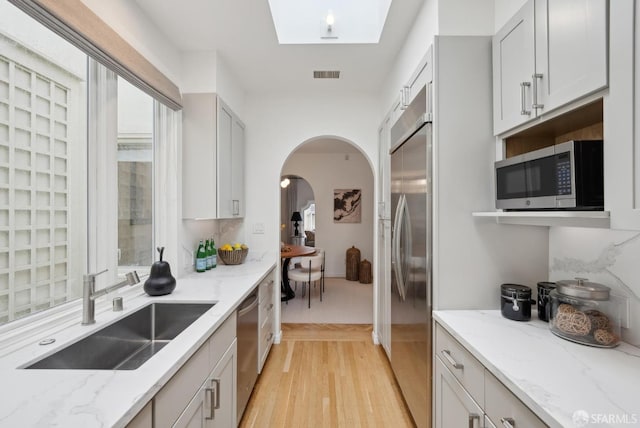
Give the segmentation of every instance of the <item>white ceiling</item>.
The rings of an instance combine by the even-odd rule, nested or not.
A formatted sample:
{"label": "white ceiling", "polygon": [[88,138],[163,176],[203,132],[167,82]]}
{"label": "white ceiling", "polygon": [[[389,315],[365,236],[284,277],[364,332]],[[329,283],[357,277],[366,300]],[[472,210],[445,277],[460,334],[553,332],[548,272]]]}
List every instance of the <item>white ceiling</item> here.
{"label": "white ceiling", "polygon": [[[242,86],[249,92],[275,92],[279,91],[302,92],[350,91],[365,92],[377,92],[403,43],[424,0],[395,0],[391,4],[379,44],[279,45],[267,0],[135,0],[138,5],[181,51],[217,51],[219,57],[226,64]],[[340,79],[312,79],[313,70],[341,70]]]}

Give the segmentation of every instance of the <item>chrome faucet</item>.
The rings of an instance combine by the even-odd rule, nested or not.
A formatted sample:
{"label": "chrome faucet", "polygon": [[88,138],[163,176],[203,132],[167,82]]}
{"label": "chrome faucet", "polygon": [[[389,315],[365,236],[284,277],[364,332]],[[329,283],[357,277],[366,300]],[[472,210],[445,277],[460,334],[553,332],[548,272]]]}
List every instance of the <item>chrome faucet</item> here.
{"label": "chrome faucet", "polygon": [[140,282],[140,280],[136,271],[128,272],[125,276],[125,280],[111,286],[95,291],[95,277],[107,271],[107,269],[100,272],[92,274],[83,275],[83,306],[82,325],[89,325],[95,323],[95,299],[118,289],[126,285],[132,286]]}

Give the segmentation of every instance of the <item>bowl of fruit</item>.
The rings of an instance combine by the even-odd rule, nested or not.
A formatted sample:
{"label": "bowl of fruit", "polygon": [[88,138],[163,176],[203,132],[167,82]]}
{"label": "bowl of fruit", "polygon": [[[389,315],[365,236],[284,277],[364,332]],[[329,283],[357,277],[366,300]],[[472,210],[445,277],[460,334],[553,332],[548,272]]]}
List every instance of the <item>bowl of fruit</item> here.
{"label": "bowl of fruit", "polygon": [[242,264],[245,260],[248,253],[248,247],[244,244],[237,243],[232,245],[227,243],[222,246],[218,249],[218,258],[226,265],[235,265]]}

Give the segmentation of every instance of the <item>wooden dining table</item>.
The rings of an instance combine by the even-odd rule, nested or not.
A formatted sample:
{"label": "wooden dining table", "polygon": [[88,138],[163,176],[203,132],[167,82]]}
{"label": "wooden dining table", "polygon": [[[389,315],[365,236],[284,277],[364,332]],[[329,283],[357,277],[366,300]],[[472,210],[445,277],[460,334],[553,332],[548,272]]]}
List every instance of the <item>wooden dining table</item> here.
{"label": "wooden dining table", "polygon": [[295,297],[295,293],[291,288],[289,283],[288,272],[289,265],[292,258],[310,255],[314,254],[316,250],[312,247],[295,245],[286,245],[281,248],[280,254],[282,261],[282,275],[281,290],[282,294],[281,301],[286,301]]}

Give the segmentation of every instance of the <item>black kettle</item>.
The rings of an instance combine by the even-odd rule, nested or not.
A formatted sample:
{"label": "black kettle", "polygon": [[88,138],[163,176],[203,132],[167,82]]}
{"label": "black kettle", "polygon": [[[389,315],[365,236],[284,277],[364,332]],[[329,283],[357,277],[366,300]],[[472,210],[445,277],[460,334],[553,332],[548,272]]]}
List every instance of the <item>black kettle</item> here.
{"label": "black kettle", "polygon": [[160,260],[153,263],[150,272],[148,279],[144,282],[144,291],[151,296],[159,296],[169,294],[176,288],[176,279],[171,275],[170,266],[168,262],[162,260],[163,257],[164,247],[158,247],[157,250],[159,252]]}

